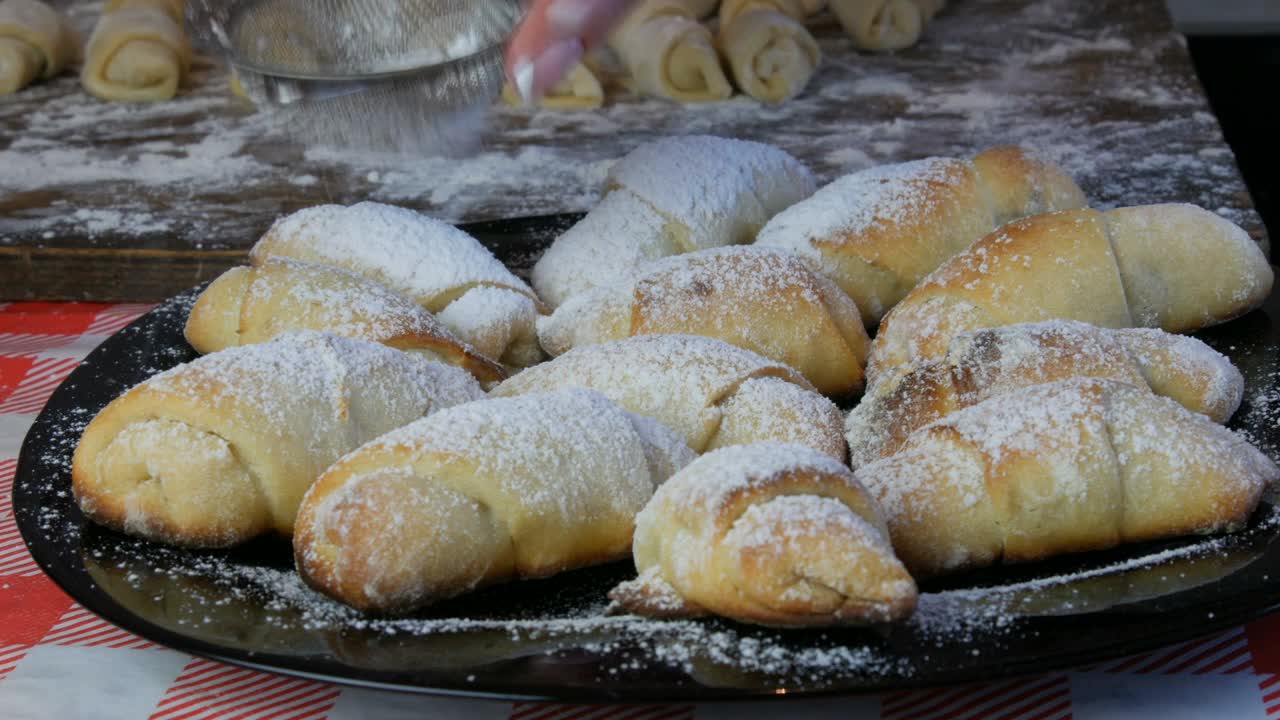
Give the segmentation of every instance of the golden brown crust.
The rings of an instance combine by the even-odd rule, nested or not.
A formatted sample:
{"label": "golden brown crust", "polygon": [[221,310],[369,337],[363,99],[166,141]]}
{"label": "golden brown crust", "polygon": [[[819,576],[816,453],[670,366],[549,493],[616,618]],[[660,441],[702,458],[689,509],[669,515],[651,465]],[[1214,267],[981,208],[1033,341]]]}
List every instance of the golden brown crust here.
{"label": "golden brown crust", "polygon": [[1072,178],[1060,167],[1017,146],[998,146],[979,153],[972,159],[994,219],[994,229],[1014,220],[1038,214],[1085,207],[1088,201]]}
{"label": "golden brown crust", "polygon": [[883,504],[897,554],[917,578],[1003,562],[1025,562],[1071,552],[1109,548],[1121,543],[1239,529],[1257,505],[1264,490],[1280,476],[1275,464],[1234,433],[1146,389],[1113,380],[1073,379],[1002,395],[957,412],[914,433],[898,454],[860,468],[855,474]]}
{"label": "golden brown crust", "polygon": [[624,609],[641,614],[680,615],[703,611],[750,623],[786,627],[876,623],[901,619],[914,609],[916,594],[914,583],[893,554],[878,507],[841,463],[802,446],[769,443],[721,449],[703,456],[663,485],[638,518],[634,553],[640,578],[610,594]]}
{"label": "golden brown crust", "polygon": [[575,387],[596,390],[632,412],[656,419],[680,434],[694,451],[700,453],[720,447],[766,441],[793,442],[809,446],[843,460],[846,454],[842,416],[835,404],[823,397],[795,370],[757,354],[712,338],[684,335],[645,335],[622,340],[577,348],[549,362],[525,370],[494,388],[491,396],[504,397]]}
{"label": "golden brown crust", "polygon": [[860,390],[863,383],[863,364],[869,341],[858,320],[857,306],[832,283],[808,268],[801,260],[786,251],[748,246],[715,249],[676,256],[646,266],[635,279],[576,295],[538,326],[543,347],[555,356],[574,347],[647,334],[689,334],[716,338],[798,369],[822,394],[843,396]]}
{"label": "golden brown crust", "polygon": [[267,343],[215,353],[152,378],[113,401],[86,427],[73,455],[73,491],[84,513],[96,521],[122,531],[175,544],[204,547],[229,547],[269,531],[290,536],[302,494],[328,465],[363,442],[442,407],[478,399],[483,394],[475,380],[461,370],[416,358],[373,343],[311,333],[298,333]]}
{"label": "golden brown crust", "polygon": [[1100,212],[1086,209],[1051,213],[1013,222],[980,240],[927,277],[883,320],[869,358],[868,377],[872,384],[896,381],[906,363],[939,357],[957,333],[978,328],[1055,319],[1076,320],[1110,328],[1158,327],[1171,331],[1188,331],[1229,319],[1258,306],[1271,290],[1273,274],[1260,250],[1238,227],[1201,209],[1184,205],[1157,205]]}
{"label": "golden brown crust", "polygon": [[505,370],[457,338],[421,306],[372,281],[346,271],[326,266],[279,259],[266,261],[256,266],[233,268],[214,281],[198,298],[185,327],[186,338],[199,353],[210,353],[230,347],[266,342],[288,331],[312,330],[376,342],[402,350],[417,352],[465,369],[482,382],[496,382],[506,377]]}
{"label": "golden brown crust", "polygon": [[1014,146],[991,148],[971,160],[936,158],[873,168],[842,177],[774,218],[760,233],[756,244],[791,248],[832,280],[856,302],[868,327],[876,323],[929,273],[1007,221],[1047,211],[1084,207],[1085,197],[1063,170]]}
{"label": "golden brown crust", "polygon": [[1107,329],[1067,320],[989,328],[960,334],[951,340],[947,353],[936,361],[909,366],[899,381],[879,387],[879,392],[870,392],[850,414],[846,425],[854,468],[896,453],[914,431],[957,410],[1021,388],[1078,377],[1106,378],[1126,382],[1172,398],[1187,408],[1206,415],[1217,422],[1225,422],[1239,405],[1243,392],[1243,378],[1228,360],[1198,340],[1153,329]]}
{"label": "golden brown crust", "polygon": [[403,612],[486,585],[517,578],[534,578],[624,557],[630,548],[635,515],[666,474],[692,460],[692,452],[670,431],[655,422],[629,414],[595,392],[570,390],[489,400],[452,408],[389,434],[351,453],[328,469],[308,493],[298,513],[294,544],[298,570],[315,589],[366,612]]}

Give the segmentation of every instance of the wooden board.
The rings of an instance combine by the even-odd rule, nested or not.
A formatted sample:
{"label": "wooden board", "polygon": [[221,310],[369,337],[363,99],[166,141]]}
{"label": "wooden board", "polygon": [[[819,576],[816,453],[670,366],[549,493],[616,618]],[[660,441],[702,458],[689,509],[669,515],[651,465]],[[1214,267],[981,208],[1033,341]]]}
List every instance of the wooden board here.
{"label": "wooden board", "polygon": [[[822,69],[801,98],[780,106],[765,106],[745,98],[690,108],[623,95],[598,112],[561,112],[502,109],[494,115],[484,148],[471,158],[446,159],[301,146],[278,119],[254,113],[229,95],[225,73],[212,66],[201,67],[179,99],[149,106],[107,105],[84,94],[72,76],[0,100],[0,300],[31,299],[158,300],[236,264],[275,217],[306,205],[374,199],[415,207],[457,222],[585,210],[593,203],[609,163],[636,145],[658,135],[705,132],[772,142],[808,162],[823,179],[877,164],[937,155],[967,155],[997,143],[1026,142],[1066,166],[1099,207],[1169,201],[1194,202],[1239,223],[1261,242],[1267,240],[1230,151],[1161,0],[954,0],[916,48],[897,54],[859,54],[825,13],[810,21],[825,53]],[[92,25],[97,5],[75,8],[75,20],[86,30]]]}

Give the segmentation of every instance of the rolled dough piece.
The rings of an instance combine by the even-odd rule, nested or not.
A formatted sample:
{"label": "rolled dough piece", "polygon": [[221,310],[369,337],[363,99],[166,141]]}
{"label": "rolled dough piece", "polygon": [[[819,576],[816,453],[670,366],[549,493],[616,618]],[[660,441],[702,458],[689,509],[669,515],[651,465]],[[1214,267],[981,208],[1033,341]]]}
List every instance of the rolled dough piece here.
{"label": "rolled dough piece", "polygon": [[817,42],[801,23],[806,11],[799,0],[725,0],[721,6],[719,44],[739,89],[751,96],[764,102],[779,103],[794,97],[804,89],[815,72],[821,57]]}
{"label": "rolled dough piece", "polygon": [[855,42],[859,49],[877,51],[888,51],[904,49],[916,44],[929,20],[940,11],[945,4],[945,0],[831,0],[828,4],[832,12]]}
{"label": "rolled dough piece", "polygon": [[81,80],[86,90],[103,100],[141,102],[166,100],[175,96],[181,83],[189,70],[192,59],[192,50],[182,22],[182,0],[114,0],[106,5],[104,12],[89,41]]}
{"label": "rolled dough piece", "polygon": [[673,99],[685,103],[704,102],[728,99],[733,91],[722,66],[709,29],[697,21],[698,13],[704,3],[697,0],[644,0],[614,34],[609,42],[626,67],[637,90],[646,94]]}
{"label": "rolled dough piece", "polygon": [[0,0],[0,96],[15,93],[38,79],[52,78],[62,71],[74,55],[74,34],[64,16],[39,0]]}

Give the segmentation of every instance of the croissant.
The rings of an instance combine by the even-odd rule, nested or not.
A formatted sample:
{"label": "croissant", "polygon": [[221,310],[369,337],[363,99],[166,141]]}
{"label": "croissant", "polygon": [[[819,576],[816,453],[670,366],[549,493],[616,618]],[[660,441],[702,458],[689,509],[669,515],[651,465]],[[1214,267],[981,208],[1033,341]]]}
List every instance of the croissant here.
{"label": "croissant", "polygon": [[94,521],[120,531],[178,545],[201,547],[230,547],[271,531],[291,535],[296,512],[304,492],[328,465],[366,441],[439,409],[484,397],[478,383],[463,370],[365,341],[309,332],[286,334],[271,342],[225,350],[164,372],[134,387],[105,408],[88,426],[75,449],[72,471],[74,493],[83,512]]}
{"label": "croissant", "polygon": [[505,378],[504,368],[479,354],[457,338],[422,307],[376,283],[340,269],[282,259],[271,259],[257,266],[234,268],[216,279],[197,299],[184,330],[187,341],[200,353],[211,353],[230,347],[260,343],[292,330],[314,330],[377,342],[466,369],[482,382],[493,382]]}
{"label": "croissant", "polygon": [[378,282],[422,305],[453,333],[486,357],[517,368],[532,364],[541,358],[536,337],[537,296],[469,234],[445,223],[407,209],[365,201],[348,207],[329,205],[307,208],[277,221],[251,251],[251,262],[257,266],[271,258],[286,258],[343,268]]}
{"label": "croissant", "polygon": [[58,75],[75,56],[75,36],[66,18],[48,5],[38,0],[0,0],[0,96],[17,92],[39,78],[48,79]]}
{"label": "croissant", "polygon": [[1236,434],[1171,400],[1124,382],[1079,378],[1041,385],[997,397],[959,411],[916,431],[896,455],[860,468],[855,476],[882,502],[896,553],[915,577],[995,564],[1031,561],[1066,553],[1109,548],[1118,544],[1239,529],[1246,523],[1268,485],[1280,476],[1277,466]]}
{"label": "croissant", "polygon": [[870,328],[929,273],[985,235],[1009,221],[1044,212],[1085,207],[1086,198],[1069,176],[1055,165],[1013,145],[988,149],[970,160],[937,158],[877,167],[844,176],[775,216],[759,234],[756,244],[789,248],[806,258],[814,268],[832,278],[857,304]]}
{"label": "croissant", "polygon": [[158,101],[173,98],[190,69],[193,52],[186,33],[183,16],[184,0],[109,0],[103,8],[103,13],[88,42],[80,80],[87,91],[103,100],[116,101]]}
{"label": "croissant", "polygon": [[1228,359],[1196,339],[1152,329],[1106,329],[1071,321],[1051,321],[979,330],[956,335],[943,358],[913,368],[884,393],[870,392],[849,415],[847,425],[852,466],[856,467],[896,453],[915,430],[958,410],[1021,388],[1076,377],[1108,378],[1148,388],[1220,423],[1226,422],[1239,406],[1243,395],[1243,377]]}
{"label": "croissant", "polygon": [[1122,208],[1105,212],[1086,209],[1047,214],[1011,223],[982,239],[931,274],[884,318],[872,348],[867,374],[870,383],[894,382],[908,362],[934,359],[944,354],[952,337],[966,330],[1051,319],[1072,319],[1110,328],[1151,327],[1173,332],[1190,331],[1237,317],[1260,305],[1270,292],[1274,274],[1258,246],[1237,225],[1195,206],[1170,204]]}
{"label": "croissant", "polygon": [[666,256],[734,244],[749,243],[773,215],[814,192],[816,185],[812,175],[798,160],[778,149],[758,143],[707,136],[667,138],[642,145],[612,166],[602,201],[582,220],[557,239],[533,268],[532,282],[540,297],[554,309],[573,295],[629,276],[638,266]]}
{"label": "croissant", "polygon": [[718,42],[739,89],[758,100],[774,103],[783,102],[801,93],[815,73],[821,57],[821,52],[815,40],[802,23],[806,13],[801,0],[723,0],[719,10],[720,27]]}
{"label": "croissant", "polygon": [[797,369],[819,391],[828,395],[845,395],[861,390],[865,355],[869,342],[855,304],[828,279],[812,271],[796,256],[782,249],[747,246],[719,248],[666,258],[641,268],[633,278],[578,295],[538,322],[539,337],[545,350],[555,357],[575,347],[649,334],[687,334],[714,337]]}
{"label": "croissant", "polygon": [[945,6],[945,0],[829,0],[828,6],[859,49],[875,51],[889,51],[909,48],[917,43],[926,25]]}
{"label": "croissant", "polygon": [[724,74],[709,30],[698,21],[702,3],[695,0],[642,0],[631,12],[609,39],[609,45],[615,51],[626,68],[633,83],[641,93],[688,103],[724,100],[732,95],[732,88]]}
{"label": "croissant", "polygon": [[328,469],[307,495],[299,512],[294,545],[298,570],[310,585],[342,602],[365,611],[403,612],[486,585],[515,578],[544,577],[572,568],[619,559],[630,551],[635,518],[658,485],[693,458],[693,452],[671,431],[652,420],[626,412],[598,393],[577,389],[473,403],[443,411],[369,443]]}
{"label": "croissant", "polygon": [[702,453],[721,447],[771,441],[800,444],[843,460],[846,454],[839,408],[816,392],[797,371],[759,355],[712,338],[683,335],[645,335],[624,340],[577,348],[551,361],[526,370],[495,387],[490,396],[503,397],[575,387],[594,389],[629,411],[652,418],[678,433],[695,452]]}
{"label": "croissant", "polygon": [[776,626],[815,626],[890,622],[913,612],[918,594],[915,584],[894,554],[879,506],[842,463],[806,447],[773,443],[718,449],[693,461],[661,487],[636,519],[634,555],[639,578],[616,588],[609,596],[623,609],[637,614],[674,617],[712,613],[744,622]]}

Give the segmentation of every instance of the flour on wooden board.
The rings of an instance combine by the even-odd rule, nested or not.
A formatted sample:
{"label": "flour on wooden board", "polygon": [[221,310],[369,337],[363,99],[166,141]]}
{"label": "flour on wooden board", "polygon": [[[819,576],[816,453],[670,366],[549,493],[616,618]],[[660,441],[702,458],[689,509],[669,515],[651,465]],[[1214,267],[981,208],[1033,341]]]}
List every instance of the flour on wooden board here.
{"label": "flour on wooden board", "polygon": [[[168,234],[205,247],[244,247],[276,216],[301,205],[374,199],[417,207],[451,221],[582,211],[596,203],[610,164],[643,141],[668,134],[711,133],[770,142],[806,161],[824,183],[848,171],[931,156],[968,157],[986,146],[1025,142],[1066,167],[1098,207],[1173,201],[1195,202],[1255,231],[1262,227],[1255,213],[1242,204],[1243,183],[1185,56],[1182,39],[1141,3],[1103,11],[1063,0],[1029,3],[956,3],[936,19],[918,48],[896,54],[858,55],[826,14],[813,20],[825,58],[810,87],[798,99],[773,107],[745,98],[682,108],[663,101],[622,97],[596,112],[567,112],[498,108],[485,151],[464,160],[380,155],[334,148],[301,148],[288,141],[288,128],[273,118],[249,113],[228,93],[225,74],[206,66],[195,71],[192,86],[173,101],[151,105],[101,103],[81,92],[74,76],[34,87],[0,103],[0,193],[54,191],[77,203],[25,209],[0,221],[0,243],[34,235]],[[91,26],[97,5],[75,6],[77,21]]]}

